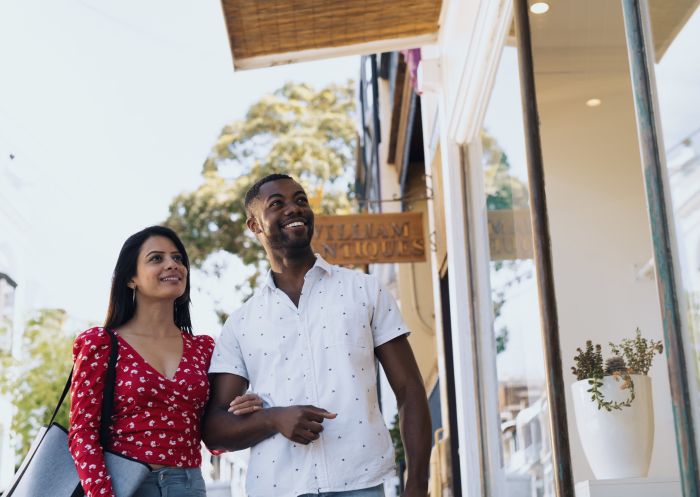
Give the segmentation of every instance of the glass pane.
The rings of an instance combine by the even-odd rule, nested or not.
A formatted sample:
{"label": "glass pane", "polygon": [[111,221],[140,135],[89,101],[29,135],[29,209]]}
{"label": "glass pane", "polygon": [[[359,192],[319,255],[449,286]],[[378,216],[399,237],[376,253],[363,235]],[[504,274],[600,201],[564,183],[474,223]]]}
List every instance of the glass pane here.
{"label": "glass pane", "polygon": [[[679,1],[657,8],[652,4],[650,15],[656,63],[655,70],[664,142],[666,147],[667,164],[680,264],[680,275],[683,291],[682,296],[686,314],[688,371],[691,393],[695,398],[692,404],[696,409],[700,408],[700,62],[697,55],[697,49],[700,43],[700,10],[695,2]],[[696,433],[700,433],[700,413],[695,412]]]}
{"label": "glass pane", "polygon": [[[676,478],[679,472],[666,356],[655,354],[650,369],[640,365],[635,352],[621,352],[610,345],[635,338],[637,328],[646,340],[664,340],[661,307],[653,270],[649,270],[652,256],[652,243],[621,1],[589,0],[582,2],[548,2],[549,10],[530,7],[533,61],[552,254],[552,261],[562,360],[562,372],[565,386],[571,465],[575,482],[610,478],[653,477]],[[622,389],[613,389],[602,398],[586,395],[590,379],[598,377],[612,386],[619,371],[638,376],[633,406],[619,406],[621,416],[644,415],[645,423],[629,424],[640,429],[616,432],[618,443],[610,444],[600,430],[613,426],[603,402],[624,402],[629,398]],[[578,348],[585,349],[588,340],[601,346],[602,364],[592,361],[575,362]],[[677,2],[656,2],[665,6]],[[635,465],[628,472],[623,465]],[[617,464],[602,463],[608,458]]]}
{"label": "glass pane", "polygon": [[524,136],[520,114],[520,91],[518,83],[517,50],[505,46],[482,130],[482,165],[488,221],[490,286],[493,306],[493,339],[495,343],[500,442],[500,467],[497,471],[501,495],[526,496],[553,496],[546,393],[544,375],[544,357],[540,331],[539,305],[534,269]]}

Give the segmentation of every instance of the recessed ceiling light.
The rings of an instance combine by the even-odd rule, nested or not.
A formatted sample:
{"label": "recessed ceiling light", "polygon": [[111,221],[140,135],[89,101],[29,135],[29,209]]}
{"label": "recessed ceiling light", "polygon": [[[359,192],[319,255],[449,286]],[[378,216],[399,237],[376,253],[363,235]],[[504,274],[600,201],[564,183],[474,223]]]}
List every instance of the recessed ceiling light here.
{"label": "recessed ceiling light", "polygon": [[586,101],[586,105],[590,107],[596,107],[600,105],[601,105],[602,101],[600,99],[596,98],[592,98]]}
{"label": "recessed ceiling light", "polygon": [[533,3],[530,7],[530,11],[535,14],[542,14],[546,13],[549,9],[550,7],[548,3],[544,2],[535,2],[537,3]]}

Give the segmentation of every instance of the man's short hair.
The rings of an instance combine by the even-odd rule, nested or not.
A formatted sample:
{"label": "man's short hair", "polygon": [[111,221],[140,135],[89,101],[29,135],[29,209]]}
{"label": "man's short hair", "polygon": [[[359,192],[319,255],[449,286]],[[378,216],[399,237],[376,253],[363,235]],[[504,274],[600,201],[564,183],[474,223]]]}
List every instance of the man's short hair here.
{"label": "man's short hair", "polygon": [[260,179],[253,184],[248,190],[245,195],[244,204],[245,209],[247,214],[250,215],[249,205],[259,196],[261,187],[268,182],[285,179],[296,181],[292,177],[286,174],[278,173],[272,173]]}

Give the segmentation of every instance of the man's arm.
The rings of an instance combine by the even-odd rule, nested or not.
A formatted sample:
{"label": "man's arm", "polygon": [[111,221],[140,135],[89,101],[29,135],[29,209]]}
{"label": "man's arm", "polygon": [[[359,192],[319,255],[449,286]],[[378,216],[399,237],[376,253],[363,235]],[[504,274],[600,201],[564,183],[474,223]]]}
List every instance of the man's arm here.
{"label": "man's arm", "polygon": [[246,379],[238,375],[223,373],[210,375],[210,398],[203,420],[202,439],[209,449],[226,450],[237,450],[244,449],[256,444],[277,433],[269,416],[269,410],[262,410],[244,415],[234,415],[228,411],[231,401],[235,398],[244,394],[247,389],[248,383]]}
{"label": "man's arm", "polygon": [[246,379],[237,375],[225,373],[218,373],[210,376],[210,399],[203,419],[202,439],[210,449],[225,450],[241,450],[252,446],[278,433],[295,442],[302,444],[307,444],[319,438],[319,434],[323,429],[322,424],[325,419],[333,419],[336,415],[315,406],[295,406],[267,408],[243,415],[235,415],[229,411],[232,399],[244,394],[248,384]]}
{"label": "man's arm", "polygon": [[400,421],[400,428],[406,456],[408,475],[403,497],[426,496],[428,487],[429,465],[432,438],[430,417],[425,390],[419,370],[405,334],[375,348],[375,353],[383,367],[390,385],[396,395]]}

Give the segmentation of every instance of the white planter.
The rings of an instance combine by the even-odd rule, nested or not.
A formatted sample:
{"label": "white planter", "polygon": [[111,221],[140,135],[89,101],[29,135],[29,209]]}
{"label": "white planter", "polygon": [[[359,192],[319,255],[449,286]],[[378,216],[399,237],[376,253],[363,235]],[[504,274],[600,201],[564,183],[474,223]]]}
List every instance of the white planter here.
{"label": "white planter", "polygon": [[[579,436],[587,459],[597,479],[647,477],[654,440],[654,421],[651,382],[647,375],[632,375],[636,396],[631,406],[609,412],[604,409],[599,410],[596,402],[591,400],[590,385],[587,380],[578,381],[571,386],[573,396],[576,422]],[[603,384],[600,389],[606,400],[617,401],[625,401],[629,395],[629,391],[620,389],[620,383],[611,376],[603,378]]]}

